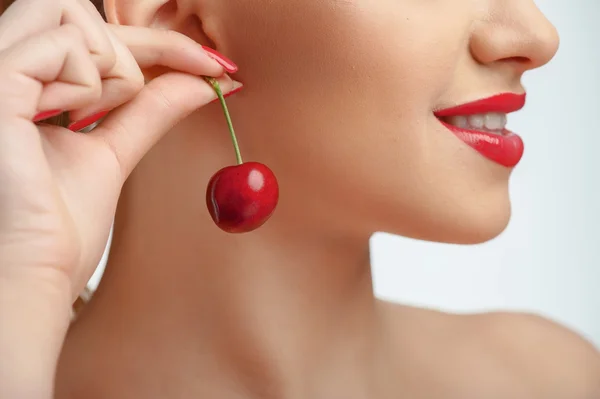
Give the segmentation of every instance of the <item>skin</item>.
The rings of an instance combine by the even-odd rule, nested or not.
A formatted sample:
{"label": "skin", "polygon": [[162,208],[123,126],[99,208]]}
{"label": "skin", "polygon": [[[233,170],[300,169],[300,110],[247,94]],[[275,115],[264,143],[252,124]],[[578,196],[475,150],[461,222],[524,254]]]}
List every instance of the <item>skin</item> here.
{"label": "skin", "polygon": [[[227,399],[364,398],[600,398],[600,355],[587,341],[553,322],[534,315],[502,313],[454,315],[374,300],[370,272],[368,239],[375,230],[427,240],[467,244],[484,242],[502,233],[510,217],[508,182],[511,170],[488,161],[454,137],[434,117],[432,111],[505,92],[524,92],[519,80],[525,72],[543,66],[554,56],[559,42],[555,30],[530,0],[288,0],[284,1],[161,0],[105,0],[106,17],[111,24],[173,30],[224,53],[240,66],[235,79],[245,84],[245,89],[228,100],[244,158],[269,164],[280,180],[280,203],[269,223],[248,235],[228,235],[215,228],[204,206],[205,186],[212,174],[235,160],[219,105],[208,105],[183,120],[146,154],[125,183],[118,204],[110,258],[101,286],[66,335],[56,378],[56,398],[223,398]],[[143,68],[147,79],[160,75],[160,68]],[[138,118],[140,132],[152,125]]]}

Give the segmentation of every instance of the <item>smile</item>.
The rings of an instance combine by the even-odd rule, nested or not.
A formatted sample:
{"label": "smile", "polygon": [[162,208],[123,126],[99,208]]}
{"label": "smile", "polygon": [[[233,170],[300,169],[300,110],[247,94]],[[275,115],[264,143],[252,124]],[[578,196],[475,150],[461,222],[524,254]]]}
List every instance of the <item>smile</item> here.
{"label": "smile", "polygon": [[498,135],[502,135],[504,134],[507,122],[507,114],[503,113],[487,113],[483,114],[476,114],[467,116],[461,115],[440,118],[443,122],[462,129],[493,133]]}
{"label": "smile", "polygon": [[506,129],[507,121],[507,114],[522,109],[525,104],[526,94],[519,95],[510,93],[506,93],[473,102],[437,111],[434,114],[443,125],[465,143],[477,151],[486,158],[506,167],[515,167],[521,159],[524,151],[524,145],[522,139],[516,134]]}

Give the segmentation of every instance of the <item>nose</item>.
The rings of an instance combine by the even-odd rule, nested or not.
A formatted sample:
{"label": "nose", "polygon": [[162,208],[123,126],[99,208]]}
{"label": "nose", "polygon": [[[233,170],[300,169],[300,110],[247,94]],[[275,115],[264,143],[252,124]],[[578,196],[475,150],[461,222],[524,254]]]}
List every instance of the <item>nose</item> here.
{"label": "nose", "polygon": [[470,50],[474,59],[481,64],[510,63],[516,67],[518,73],[541,67],[550,61],[558,51],[559,39],[556,29],[546,18],[537,7],[532,0],[506,0],[502,1],[491,1],[492,6],[486,10],[486,16],[477,22],[472,33],[470,44]]}

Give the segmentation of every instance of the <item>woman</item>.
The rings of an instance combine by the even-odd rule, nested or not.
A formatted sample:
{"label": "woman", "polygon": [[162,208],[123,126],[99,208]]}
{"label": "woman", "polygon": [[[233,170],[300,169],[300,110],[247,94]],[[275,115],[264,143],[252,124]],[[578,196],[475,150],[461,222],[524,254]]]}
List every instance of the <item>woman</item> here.
{"label": "woman", "polygon": [[[367,241],[375,230],[428,240],[468,244],[486,241],[501,233],[509,219],[508,179],[523,153],[522,139],[504,129],[506,115],[524,106],[523,73],[546,64],[557,51],[557,33],[530,0],[350,0],[235,1],[231,0],[104,0],[106,23],[87,0],[18,0],[0,17],[0,326],[0,397],[5,398],[390,398],[600,398],[600,356],[590,344],[564,328],[534,315],[497,313],[458,316],[381,302],[373,298]],[[201,76],[217,77],[225,93],[237,93],[228,99],[244,159],[268,164],[279,180],[280,202],[270,221],[249,234],[228,234],[215,226],[205,206],[206,184],[216,171],[235,162],[225,122],[213,90]],[[115,226],[110,258],[100,287],[72,325],[70,305],[84,287],[103,251],[116,208]],[[69,110],[70,129],[37,123]],[[99,120],[99,125],[87,134],[73,133]]]}

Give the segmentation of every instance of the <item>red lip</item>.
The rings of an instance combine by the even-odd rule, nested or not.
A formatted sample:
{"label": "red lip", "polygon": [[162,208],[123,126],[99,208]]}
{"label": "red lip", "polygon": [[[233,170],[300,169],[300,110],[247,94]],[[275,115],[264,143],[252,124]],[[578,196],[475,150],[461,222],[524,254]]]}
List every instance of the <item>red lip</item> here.
{"label": "red lip", "polygon": [[457,106],[441,110],[435,112],[435,116],[440,117],[463,115],[471,115],[491,112],[506,113],[516,112],[524,107],[526,100],[526,94],[503,93],[488,98]]}
{"label": "red lip", "polygon": [[446,122],[440,118],[455,116],[465,116],[492,112],[503,113],[509,113],[517,111],[524,107],[527,95],[523,94],[504,93],[484,99],[434,112],[434,114],[442,124],[464,142],[485,157],[497,163],[506,167],[513,167],[517,165],[521,159],[524,151],[524,145],[522,139],[517,135],[507,130],[504,131],[502,135],[482,131],[460,128]]}

